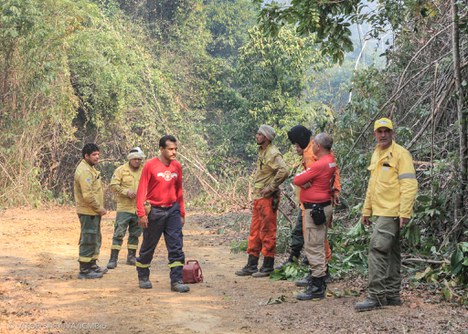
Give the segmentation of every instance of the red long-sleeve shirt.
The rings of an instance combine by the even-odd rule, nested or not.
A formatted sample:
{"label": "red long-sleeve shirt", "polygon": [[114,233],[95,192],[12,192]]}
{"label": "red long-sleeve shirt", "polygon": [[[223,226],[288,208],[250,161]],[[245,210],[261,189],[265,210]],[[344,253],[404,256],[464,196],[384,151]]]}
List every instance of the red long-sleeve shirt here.
{"label": "red long-sleeve shirt", "polygon": [[156,157],[147,161],[144,166],[142,172],[138,187],[136,199],[137,214],[140,218],[145,215],[144,201],[148,200],[152,206],[171,206],[174,202],[178,202],[180,205],[181,216],[185,217],[185,210],[183,198],[182,179],[182,168],[180,163],[174,160],[167,166]]}
{"label": "red long-sleeve shirt", "polygon": [[300,188],[300,201],[303,203],[307,202],[312,203],[321,203],[331,200],[330,183],[336,169],[336,164],[332,154],[328,154],[323,156],[303,172],[294,176],[293,182],[295,185],[300,186],[310,181],[311,185],[308,189]]}

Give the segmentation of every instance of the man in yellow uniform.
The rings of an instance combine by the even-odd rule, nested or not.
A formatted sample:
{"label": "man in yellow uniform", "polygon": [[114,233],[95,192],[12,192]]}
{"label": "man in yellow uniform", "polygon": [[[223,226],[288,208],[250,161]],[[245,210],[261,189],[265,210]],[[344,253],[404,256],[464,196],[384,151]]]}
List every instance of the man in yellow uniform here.
{"label": "man in yellow uniform", "polygon": [[118,260],[118,255],[122,245],[125,234],[128,228],[129,234],[127,245],[128,251],[126,264],[131,265],[135,265],[136,261],[136,251],[138,247],[138,240],[142,232],[142,228],[138,224],[138,217],[136,214],[136,193],[143,168],[142,161],[145,157],[144,152],[138,147],[132,148],[127,156],[128,162],[116,169],[113,175],[110,185],[111,189],[115,193],[117,201],[117,212],[111,249],[110,259],[107,265],[108,270],[116,268]]}
{"label": "man in yellow uniform", "polygon": [[401,285],[400,267],[401,263],[400,239],[400,229],[410,220],[417,191],[418,185],[412,158],[407,150],[393,141],[393,122],[385,117],[376,121],[374,125],[374,136],[377,142],[377,146],[374,151],[368,168],[371,174],[362,213],[364,224],[369,225],[371,216],[377,216],[376,222],[370,242],[368,258],[368,298],[362,302],[357,303],[354,308],[358,311],[367,311],[387,305],[401,305],[400,293]]}
{"label": "man in yellow uniform", "polygon": [[74,177],[74,193],[77,211],[81,227],[81,232],[79,246],[79,255],[80,271],[78,277],[80,279],[88,279],[101,278],[108,269],[99,267],[96,263],[100,251],[101,241],[101,227],[100,229],[101,216],[105,215],[107,211],[104,207],[104,199],[100,173],[95,169],[95,165],[99,163],[99,147],[93,143],[89,143],[84,145],[82,152],[83,159],[76,169]]}

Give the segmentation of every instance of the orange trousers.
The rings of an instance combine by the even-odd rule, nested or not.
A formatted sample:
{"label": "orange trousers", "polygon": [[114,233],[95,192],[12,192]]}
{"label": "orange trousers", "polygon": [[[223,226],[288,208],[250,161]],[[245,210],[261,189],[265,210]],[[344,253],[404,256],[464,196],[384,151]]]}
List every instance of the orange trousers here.
{"label": "orange trousers", "polygon": [[276,249],[277,212],[272,209],[272,197],[269,198],[263,198],[253,201],[252,218],[248,240],[248,244],[247,253],[256,257],[259,257],[261,251],[264,257],[274,257]]}

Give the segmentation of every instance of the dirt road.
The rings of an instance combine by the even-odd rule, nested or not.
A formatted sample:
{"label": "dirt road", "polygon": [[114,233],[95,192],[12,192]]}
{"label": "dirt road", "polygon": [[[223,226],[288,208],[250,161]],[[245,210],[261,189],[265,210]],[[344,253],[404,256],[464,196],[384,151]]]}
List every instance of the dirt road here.
{"label": "dirt road", "polygon": [[[273,282],[268,279],[235,277],[234,271],[243,266],[246,259],[245,254],[231,254],[224,235],[219,233],[218,223],[225,218],[203,216],[199,214],[189,215],[184,229],[186,258],[200,260],[205,278],[204,283],[191,285],[191,293],[179,294],[170,291],[165,246],[159,244],[152,268],[153,290],[138,289],[135,268],[124,264],[127,251],[122,250],[118,267],[98,280],[76,280],[79,226],[73,207],[48,210],[14,209],[0,212],[0,333],[297,333],[468,333],[468,312],[464,308],[430,302],[438,298],[428,293],[405,293],[405,305],[369,312],[355,313],[352,308],[358,297],[339,298],[330,296],[319,302],[297,302],[293,295],[298,291],[290,281]],[[103,220],[103,242],[100,265],[106,265],[110,250],[114,212]],[[340,281],[329,285],[329,291],[343,291],[351,287],[363,287],[363,282]],[[279,304],[268,304],[266,302],[277,299]]]}

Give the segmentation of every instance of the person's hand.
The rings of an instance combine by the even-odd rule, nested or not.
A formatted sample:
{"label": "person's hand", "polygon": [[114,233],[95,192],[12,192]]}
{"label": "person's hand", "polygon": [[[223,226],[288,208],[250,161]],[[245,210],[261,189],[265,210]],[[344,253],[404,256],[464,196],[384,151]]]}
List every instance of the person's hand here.
{"label": "person's hand", "polygon": [[333,194],[333,198],[332,203],[333,201],[333,206],[338,206],[340,203],[340,199],[339,194]]}
{"label": "person's hand", "polygon": [[311,183],[309,182],[306,183],[300,186],[301,188],[306,189],[310,188],[311,187]]}
{"label": "person's hand", "polygon": [[186,225],[185,224],[185,217],[181,217],[182,226]]}
{"label": "person's hand", "polygon": [[136,192],[132,190],[128,190],[127,193],[127,197],[131,199],[137,198],[136,197]]}
{"label": "person's hand", "polygon": [[367,216],[362,216],[363,224],[367,226],[368,226],[372,223],[371,222],[369,218],[371,217]]}
{"label": "person's hand", "polygon": [[400,217],[400,228],[402,228],[408,223],[410,219],[408,218],[406,218]]}
{"label": "person's hand", "polygon": [[261,197],[266,197],[271,194],[272,191],[271,191],[269,186],[266,187],[260,191],[260,194],[263,196]]}
{"label": "person's hand", "polygon": [[106,215],[107,214],[107,210],[104,208],[103,208],[99,210],[99,215],[102,216]]}
{"label": "person's hand", "polygon": [[138,224],[143,228],[147,228],[148,226],[148,217],[145,215],[146,216],[138,217]]}

